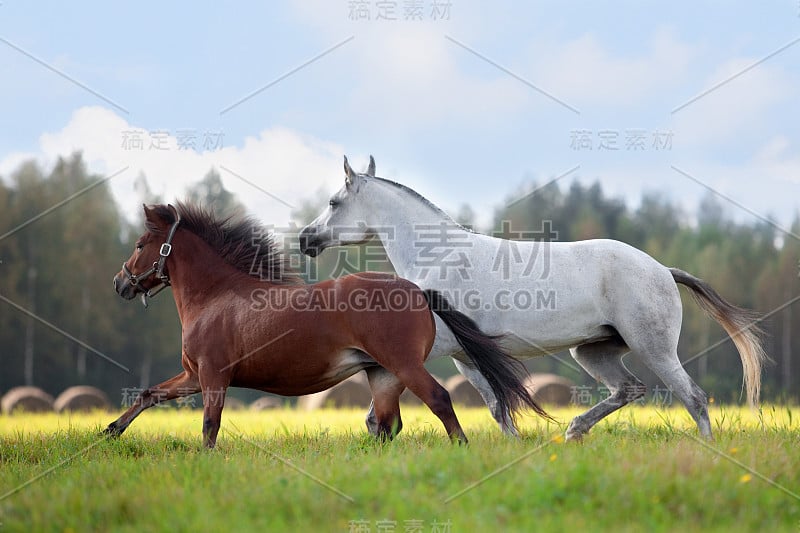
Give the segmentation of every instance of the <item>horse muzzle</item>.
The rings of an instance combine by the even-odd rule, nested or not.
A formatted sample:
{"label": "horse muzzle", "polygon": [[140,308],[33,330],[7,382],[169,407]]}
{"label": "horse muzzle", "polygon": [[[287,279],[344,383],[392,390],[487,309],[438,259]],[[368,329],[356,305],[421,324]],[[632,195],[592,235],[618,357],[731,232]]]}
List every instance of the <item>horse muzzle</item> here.
{"label": "horse muzzle", "polygon": [[321,244],[318,233],[312,230],[307,226],[298,234],[300,252],[313,258],[319,255],[323,251],[323,247]]}
{"label": "horse muzzle", "polygon": [[128,279],[120,272],[113,279],[113,286],[118,295],[127,300],[130,300],[136,297],[136,286],[132,285]]}

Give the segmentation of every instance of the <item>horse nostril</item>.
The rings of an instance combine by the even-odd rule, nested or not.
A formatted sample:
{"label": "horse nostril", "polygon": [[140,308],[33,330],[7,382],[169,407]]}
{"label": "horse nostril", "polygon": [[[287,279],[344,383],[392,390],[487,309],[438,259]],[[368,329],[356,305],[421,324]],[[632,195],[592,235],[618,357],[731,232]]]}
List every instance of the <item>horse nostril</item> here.
{"label": "horse nostril", "polygon": [[315,238],[307,232],[304,231],[300,233],[298,240],[301,252],[311,257],[316,257],[319,252],[316,242],[316,238]]}

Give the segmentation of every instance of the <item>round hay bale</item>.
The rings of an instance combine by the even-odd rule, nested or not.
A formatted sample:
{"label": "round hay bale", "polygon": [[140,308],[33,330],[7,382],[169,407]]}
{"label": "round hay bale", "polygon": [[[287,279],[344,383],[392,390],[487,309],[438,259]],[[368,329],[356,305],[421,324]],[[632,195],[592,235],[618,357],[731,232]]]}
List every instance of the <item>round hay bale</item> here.
{"label": "round hay bale", "polygon": [[89,411],[97,409],[102,410],[110,410],[110,403],[108,398],[104,392],[94,387],[88,386],[73,386],[63,391],[57,398],[54,403],[54,408],[56,412],[60,413],[64,412]]}
{"label": "round hay bale", "polygon": [[449,393],[453,403],[469,407],[475,407],[486,406],[480,394],[464,376],[457,374],[447,379],[445,386]]}
{"label": "round hay bale", "polygon": [[365,408],[369,406],[372,398],[370,390],[363,375],[359,373],[324,391],[317,393],[298,397],[298,408],[304,410],[312,410],[323,407],[345,408],[350,407],[360,407]]}
{"label": "round hay bale", "polygon": [[[405,389],[400,398],[400,403],[403,405],[423,405],[423,403],[410,389]],[[445,383],[442,379],[434,375],[434,377],[438,383],[446,388]]]}
{"label": "round hay bale", "polygon": [[531,393],[536,403],[560,406],[565,406],[569,405],[572,398],[572,393],[574,389],[574,383],[570,380],[554,374],[533,374],[526,377],[525,385]]}
{"label": "round hay bale", "polygon": [[224,408],[228,410],[243,410],[247,408],[246,404],[241,400],[237,398],[233,397],[226,397],[224,403]]}
{"label": "round hay bale", "polygon": [[255,411],[260,411],[280,408],[283,406],[283,402],[281,398],[274,396],[262,396],[254,401],[250,404],[249,409]]}
{"label": "round hay bale", "polygon": [[49,412],[53,411],[54,398],[38,387],[28,386],[11,388],[0,400],[0,407],[5,415],[14,412]]}

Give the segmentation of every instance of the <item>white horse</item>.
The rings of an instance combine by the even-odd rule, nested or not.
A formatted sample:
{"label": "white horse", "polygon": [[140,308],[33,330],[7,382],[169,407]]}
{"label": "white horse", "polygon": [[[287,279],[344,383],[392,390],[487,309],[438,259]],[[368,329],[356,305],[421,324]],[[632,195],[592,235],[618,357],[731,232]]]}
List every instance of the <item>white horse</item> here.
{"label": "white horse", "polygon": [[[330,200],[328,208],[300,232],[300,248],[312,258],[328,247],[365,242],[375,236],[380,239],[397,274],[423,287],[442,291],[455,307],[469,316],[488,334],[503,336],[503,345],[512,356],[522,359],[569,349],[572,356],[592,377],[608,386],[611,395],[571,421],[566,432],[567,440],[578,440],[605,416],[644,395],[646,387],[624,365],[621,358],[632,350],[684,404],[704,438],[712,438],[705,392],[688,376],[679,359],[677,349],[683,313],[677,283],[687,286],[699,305],[721,324],[736,345],[741,358],[748,401],[755,406],[759,396],[762,364],[766,357],[760,341],[755,314],[726,302],[709,284],[681,270],[666,267],[638,249],[614,240],[555,242],[510,241],[474,233],[458,225],[440,209],[408,187],[375,176],[375,163],[372,157],[366,174],[355,173],[344,157],[345,184]],[[486,379],[470,365],[450,331],[437,321],[437,338],[429,357],[452,356],[459,371],[477,388],[504,432],[517,435],[512,419],[499,408]],[[371,408],[366,425],[374,430],[374,415]]]}

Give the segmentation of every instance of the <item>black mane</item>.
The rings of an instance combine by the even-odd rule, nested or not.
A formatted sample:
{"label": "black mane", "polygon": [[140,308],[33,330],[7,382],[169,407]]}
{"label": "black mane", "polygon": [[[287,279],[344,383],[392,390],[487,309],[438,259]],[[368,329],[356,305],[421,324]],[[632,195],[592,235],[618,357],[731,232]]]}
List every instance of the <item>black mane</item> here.
{"label": "black mane", "polygon": [[[304,281],[289,265],[288,260],[276,244],[272,232],[255,218],[235,216],[220,218],[210,210],[195,204],[178,202],[176,207],[181,219],[179,228],[186,229],[202,239],[228,263],[240,271],[260,280],[278,284],[300,284]],[[175,222],[174,212],[166,205],[151,206],[157,215],[169,225]],[[163,230],[146,221],[146,228],[153,233],[164,234]]]}

